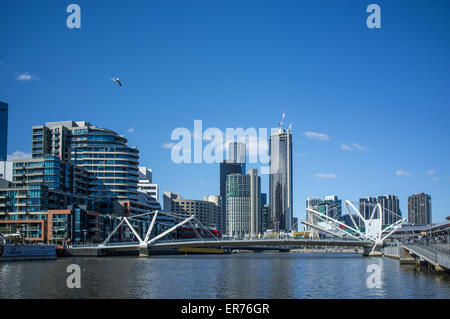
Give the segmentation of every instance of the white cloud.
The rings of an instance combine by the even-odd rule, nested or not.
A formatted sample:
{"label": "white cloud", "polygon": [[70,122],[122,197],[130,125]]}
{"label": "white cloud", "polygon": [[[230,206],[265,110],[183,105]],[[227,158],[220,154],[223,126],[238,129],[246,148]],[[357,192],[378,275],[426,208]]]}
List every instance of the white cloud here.
{"label": "white cloud", "polygon": [[341,147],[342,150],[349,150],[347,151],[352,150],[351,146],[350,146],[346,144],[342,144]]}
{"label": "white cloud", "polygon": [[397,170],[396,173],[397,176],[410,176],[413,175],[409,172],[408,172],[401,170]]}
{"label": "white cloud", "polygon": [[32,157],[33,156],[29,153],[27,153],[19,151],[16,151],[11,154],[12,155],[7,155],[7,160],[10,161],[24,159],[28,159]]}
{"label": "white cloud", "polygon": [[364,150],[368,150],[368,148],[360,145],[361,144],[355,143],[353,143],[352,146],[356,149],[361,151]]}
{"label": "white cloud", "polygon": [[337,175],[333,174],[322,174],[318,173],[313,175],[317,178],[326,178],[330,179],[333,178],[337,178]]}
{"label": "white cloud", "polygon": [[439,180],[439,178],[435,176],[432,178],[433,183],[434,182],[440,181]]}
{"label": "white cloud", "polygon": [[172,149],[176,144],[172,142],[168,143],[163,143],[162,146],[163,148]]}
{"label": "white cloud", "polygon": [[27,72],[20,74],[17,75],[16,80],[23,82],[35,80],[39,80],[40,78],[34,75],[31,75]]}
{"label": "white cloud", "polygon": [[426,173],[429,175],[434,175],[436,172],[436,170],[432,169],[430,171],[429,169]]}
{"label": "white cloud", "polygon": [[133,128],[129,128],[127,131],[127,133],[132,133],[136,130]]}
{"label": "white cloud", "polygon": [[314,139],[326,141],[331,139],[330,138],[327,134],[315,132],[304,132],[304,135],[309,139]]}
{"label": "white cloud", "polygon": [[369,150],[369,148],[367,147],[361,146],[361,145],[357,143],[353,143],[350,145],[346,144],[342,144],[341,147],[342,150],[346,150],[349,151],[355,149],[360,151]]}

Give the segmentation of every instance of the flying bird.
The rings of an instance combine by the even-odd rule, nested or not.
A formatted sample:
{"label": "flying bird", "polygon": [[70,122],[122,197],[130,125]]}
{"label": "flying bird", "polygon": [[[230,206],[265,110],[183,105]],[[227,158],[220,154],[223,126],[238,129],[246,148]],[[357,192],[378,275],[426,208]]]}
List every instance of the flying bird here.
{"label": "flying bird", "polygon": [[111,79],[113,81],[118,83],[121,88],[122,84],[119,78],[115,77]]}

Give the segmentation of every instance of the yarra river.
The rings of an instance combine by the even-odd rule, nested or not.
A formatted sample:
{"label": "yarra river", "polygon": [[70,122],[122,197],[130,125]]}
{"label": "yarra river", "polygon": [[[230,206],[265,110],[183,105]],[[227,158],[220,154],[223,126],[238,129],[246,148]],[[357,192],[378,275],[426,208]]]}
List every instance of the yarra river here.
{"label": "yarra river", "polygon": [[[265,253],[218,255],[162,256],[145,258],[129,257],[79,258],[62,258],[52,261],[0,262],[0,298],[182,298],[186,299],[209,298],[450,298],[450,274],[433,272],[425,266],[402,265],[396,260],[378,257],[365,257],[349,254],[301,253]],[[69,264],[78,264],[81,269],[81,289],[69,289],[66,284],[67,276],[66,269]],[[376,264],[380,271],[381,284],[374,288],[368,288],[367,280],[370,275],[367,271],[370,264]]]}

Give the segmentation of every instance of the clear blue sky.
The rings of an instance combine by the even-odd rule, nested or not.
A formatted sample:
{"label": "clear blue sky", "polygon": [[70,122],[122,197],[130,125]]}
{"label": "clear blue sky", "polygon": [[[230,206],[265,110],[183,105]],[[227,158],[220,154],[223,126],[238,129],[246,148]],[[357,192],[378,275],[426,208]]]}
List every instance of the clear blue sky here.
{"label": "clear blue sky", "polygon": [[[200,198],[205,195],[218,193],[219,165],[171,163],[170,150],[161,146],[169,142],[172,130],[177,127],[193,128],[194,119],[202,119],[204,127],[276,127],[284,109],[294,128],[294,215],[304,217],[306,197],[336,194],[342,198],[356,201],[361,197],[395,193],[400,197],[402,213],[407,216],[407,198],[411,193],[424,192],[432,195],[434,221],[440,221],[449,215],[450,61],[450,1],[419,1],[326,1],[198,0],[162,1],[1,0],[0,5],[0,99],[10,104],[8,153],[31,151],[31,127],[48,121],[71,120],[86,120],[98,126],[115,129],[140,149],[141,163],[153,169],[155,181],[165,190],[180,192],[184,198]],[[66,27],[66,6],[71,3],[79,4],[82,11],[82,29],[72,31]],[[382,29],[371,30],[366,27],[366,6],[375,2],[381,6]],[[309,139],[304,132],[327,134],[328,140]],[[116,75],[125,83],[121,89],[109,80]],[[268,190],[268,179],[263,177],[263,191]],[[350,146],[351,150],[342,150],[342,144]],[[354,142],[364,149],[355,149]]]}

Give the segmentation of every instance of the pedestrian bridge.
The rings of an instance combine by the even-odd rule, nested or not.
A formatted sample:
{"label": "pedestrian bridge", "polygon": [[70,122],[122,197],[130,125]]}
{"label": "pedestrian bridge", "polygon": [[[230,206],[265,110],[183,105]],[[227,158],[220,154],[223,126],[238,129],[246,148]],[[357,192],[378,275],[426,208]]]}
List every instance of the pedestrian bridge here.
{"label": "pedestrian bridge", "polygon": [[425,261],[432,265],[436,270],[441,271],[445,270],[450,271],[450,244],[433,244],[427,245],[419,243],[407,243],[403,244],[403,248],[407,250],[410,254],[422,261]]}
{"label": "pedestrian bridge", "polygon": [[[122,217],[122,219],[115,229],[111,232],[103,243],[95,245],[91,245],[77,246],[73,245],[69,247],[70,253],[78,255],[98,255],[112,254],[112,252],[124,253],[128,252],[132,253],[138,251],[140,256],[148,256],[150,250],[155,250],[193,248],[247,249],[254,247],[266,247],[266,249],[273,248],[283,250],[291,248],[310,247],[341,247],[364,248],[364,255],[374,255],[375,248],[382,246],[382,240],[389,236],[395,225],[384,230],[380,229],[380,234],[376,233],[377,237],[372,234],[364,234],[355,229],[355,234],[348,232],[337,220],[336,229],[343,231],[335,237],[323,239],[267,238],[231,239],[222,240],[217,238],[192,215],[188,217],[171,213],[155,211],[129,217]],[[186,224],[190,224],[194,230],[197,228],[193,223],[202,226],[209,233],[208,238],[204,238],[197,232],[198,239],[178,240],[164,240],[167,236],[178,228]],[[181,221],[167,230],[150,239],[158,214],[162,214],[172,216]],[[135,228],[130,221],[132,218],[136,218],[153,215],[152,220],[144,238],[140,236]],[[110,243],[110,240],[122,225],[129,228],[137,241],[131,242],[126,242]],[[384,238],[380,237],[384,231],[389,231]]]}

